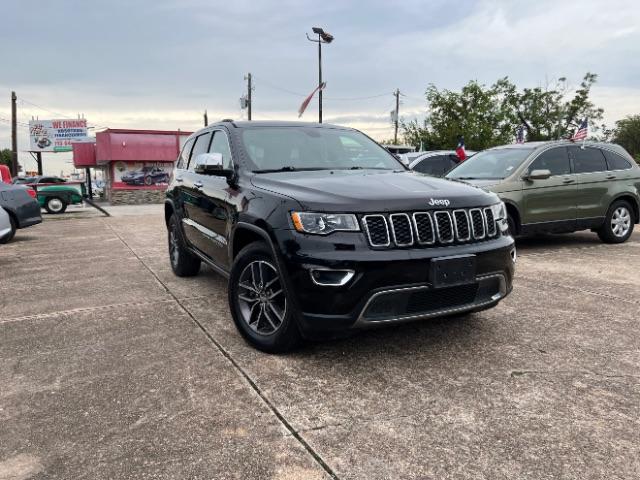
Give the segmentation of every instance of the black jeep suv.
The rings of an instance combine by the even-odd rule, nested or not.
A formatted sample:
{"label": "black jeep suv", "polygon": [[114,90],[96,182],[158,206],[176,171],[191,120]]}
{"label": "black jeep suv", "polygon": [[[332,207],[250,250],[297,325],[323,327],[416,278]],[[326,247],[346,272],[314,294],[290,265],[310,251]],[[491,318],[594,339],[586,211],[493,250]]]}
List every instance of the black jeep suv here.
{"label": "black jeep suv", "polygon": [[355,130],[323,124],[224,121],[193,134],[187,139],[169,184],[165,209],[171,266],[177,276],[197,275],[202,261],[229,278],[228,297],[231,314],[240,333],[258,349],[273,352],[288,350],[302,337],[316,337],[326,333],[444,315],[483,310],[494,306],[511,291],[515,260],[515,245],[508,231],[505,207],[495,194],[455,181],[437,179],[409,171],[393,156],[367,136]]}

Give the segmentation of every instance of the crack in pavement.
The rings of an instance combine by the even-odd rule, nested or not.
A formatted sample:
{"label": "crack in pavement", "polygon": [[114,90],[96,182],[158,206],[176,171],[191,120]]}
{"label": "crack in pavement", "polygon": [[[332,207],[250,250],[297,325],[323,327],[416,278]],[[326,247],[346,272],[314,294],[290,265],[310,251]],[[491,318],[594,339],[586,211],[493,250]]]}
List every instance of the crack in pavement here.
{"label": "crack in pavement", "polygon": [[599,296],[614,300],[636,305],[640,304],[640,301],[632,300],[628,298],[625,298],[606,293],[591,290],[573,286],[565,284],[556,283],[554,282],[542,281],[538,279],[532,280],[534,279],[516,277],[517,282],[524,282],[533,283],[537,285],[543,285],[547,286],[565,288],[587,294]]}
{"label": "crack in pavement", "polygon": [[104,222],[111,231],[133,254],[162,287],[173,299],[181,309],[204,334],[208,339],[229,362],[236,371],[241,376],[275,416],[286,430],[290,433],[311,456],[324,471],[334,480],[339,480],[339,478],[333,470],[290,423],[260,388],[250,376],[239,364],[233,357],[209,332],[200,321],[198,321],[186,307],[182,304],[181,299],[176,296],[162,281],[158,276],[143,260],[117,231],[108,223]]}

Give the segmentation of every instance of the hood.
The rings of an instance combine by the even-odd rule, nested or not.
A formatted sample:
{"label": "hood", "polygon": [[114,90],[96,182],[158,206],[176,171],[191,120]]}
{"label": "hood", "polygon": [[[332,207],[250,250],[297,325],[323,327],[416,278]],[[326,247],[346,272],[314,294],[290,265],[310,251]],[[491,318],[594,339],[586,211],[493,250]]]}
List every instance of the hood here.
{"label": "hood", "polygon": [[498,201],[497,197],[480,189],[458,182],[426,176],[415,172],[399,172],[368,170],[337,170],[333,171],[284,172],[254,175],[252,179],[253,185],[258,188],[278,193],[296,199],[305,210],[357,212],[411,211],[447,208],[459,208],[489,205]]}

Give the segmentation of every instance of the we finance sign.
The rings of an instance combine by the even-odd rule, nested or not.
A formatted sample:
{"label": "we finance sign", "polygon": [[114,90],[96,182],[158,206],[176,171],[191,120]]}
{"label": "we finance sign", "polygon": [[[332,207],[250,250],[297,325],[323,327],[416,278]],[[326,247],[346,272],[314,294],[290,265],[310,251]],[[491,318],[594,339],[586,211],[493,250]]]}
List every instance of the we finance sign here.
{"label": "we finance sign", "polygon": [[33,120],[29,122],[30,136],[30,150],[38,152],[63,152],[72,150],[72,142],[84,141],[87,137],[87,123],[86,119],[78,119],[76,120],[64,119],[58,120]]}

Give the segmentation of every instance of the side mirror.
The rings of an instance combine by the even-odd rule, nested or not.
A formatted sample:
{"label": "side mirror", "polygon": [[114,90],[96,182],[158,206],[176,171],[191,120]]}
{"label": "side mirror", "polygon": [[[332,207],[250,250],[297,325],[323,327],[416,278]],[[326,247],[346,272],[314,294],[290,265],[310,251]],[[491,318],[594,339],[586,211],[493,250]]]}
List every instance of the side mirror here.
{"label": "side mirror", "polygon": [[207,175],[213,175],[229,177],[233,171],[224,169],[223,158],[222,154],[218,153],[203,153],[196,156],[195,161],[195,167],[194,169],[195,173]]}
{"label": "side mirror", "polygon": [[550,178],[551,174],[550,170],[546,169],[535,169],[537,170],[532,170],[526,177],[527,180],[544,180]]}

